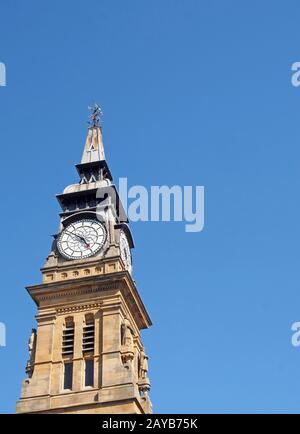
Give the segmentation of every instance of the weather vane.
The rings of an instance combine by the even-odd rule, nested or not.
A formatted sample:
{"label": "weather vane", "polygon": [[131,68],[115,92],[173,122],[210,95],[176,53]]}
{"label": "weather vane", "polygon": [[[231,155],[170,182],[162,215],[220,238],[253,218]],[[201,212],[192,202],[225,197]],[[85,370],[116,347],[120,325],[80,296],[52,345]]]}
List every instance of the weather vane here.
{"label": "weather vane", "polygon": [[88,109],[92,112],[91,113],[89,117],[90,118],[89,123],[90,127],[100,127],[101,125],[101,118],[103,115],[103,113],[99,105],[95,103],[91,108],[89,105]]}

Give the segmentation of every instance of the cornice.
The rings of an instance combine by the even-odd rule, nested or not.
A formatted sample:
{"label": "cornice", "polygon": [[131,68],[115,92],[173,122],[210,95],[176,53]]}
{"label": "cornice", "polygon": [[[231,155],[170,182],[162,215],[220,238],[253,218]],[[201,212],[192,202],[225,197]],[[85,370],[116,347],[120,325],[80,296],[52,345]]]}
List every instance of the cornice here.
{"label": "cornice", "polygon": [[[127,271],[116,272],[110,275],[84,277],[65,281],[54,282],[31,286],[26,288],[32,298],[40,309],[42,309],[53,306],[57,309],[69,309],[72,302],[75,309],[77,304],[84,305],[88,305],[92,295],[103,298],[106,294],[112,291],[120,291],[125,301],[132,311],[139,328],[147,328],[152,325],[151,320],[142,301],[134,282]],[[96,301],[92,303],[101,303]]]}

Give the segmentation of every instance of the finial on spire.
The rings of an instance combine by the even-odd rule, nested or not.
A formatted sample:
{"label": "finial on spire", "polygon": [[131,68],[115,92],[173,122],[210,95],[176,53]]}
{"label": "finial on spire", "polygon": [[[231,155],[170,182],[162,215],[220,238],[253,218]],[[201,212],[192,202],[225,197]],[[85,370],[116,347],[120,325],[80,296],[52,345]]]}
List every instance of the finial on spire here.
{"label": "finial on spire", "polygon": [[103,113],[100,106],[96,103],[94,103],[94,104],[91,108],[89,105],[88,109],[92,112],[91,113],[89,117],[90,118],[89,123],[90,127],[100,127],[101,125],[101,118],[103,115]]}

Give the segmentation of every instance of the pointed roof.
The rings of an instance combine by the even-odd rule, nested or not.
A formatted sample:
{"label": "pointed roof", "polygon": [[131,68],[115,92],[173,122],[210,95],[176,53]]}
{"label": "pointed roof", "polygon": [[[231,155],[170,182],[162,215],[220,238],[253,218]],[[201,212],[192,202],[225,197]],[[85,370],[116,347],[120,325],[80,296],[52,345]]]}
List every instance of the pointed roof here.
{"label": "pointed roof", "polygon": [[105,156],[103,143],[101,127],[97,126],[93,126],[89,128],[82,156],[81,163],[82,164],[105,160]]}

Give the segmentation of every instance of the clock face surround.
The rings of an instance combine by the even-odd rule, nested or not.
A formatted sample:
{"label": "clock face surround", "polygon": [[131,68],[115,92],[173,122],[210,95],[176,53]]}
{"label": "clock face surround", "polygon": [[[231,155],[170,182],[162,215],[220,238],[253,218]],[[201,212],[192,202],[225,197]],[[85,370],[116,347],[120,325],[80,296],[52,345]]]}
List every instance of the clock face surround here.
{"label": "clock face surround", "polygon": [[124,232],[122,230],[120,233],[120,239],[119,243],[120,247],[120,254],[126,268],[130,273],[132,270],[132,259],[130,247],[126,236]]}
{"label": "clock face surround", "polygon": [[107,232],[105,226],[97,220],[87,219],[81,219],[69,224],[61,233],[56,244],[61,255],[67,259],[83,259],[94,255],[101,250],[105,243],[107,236]]}

